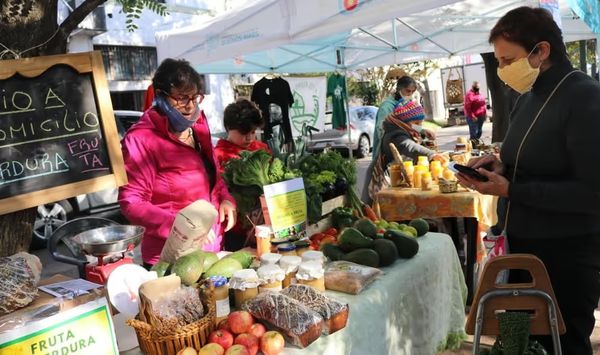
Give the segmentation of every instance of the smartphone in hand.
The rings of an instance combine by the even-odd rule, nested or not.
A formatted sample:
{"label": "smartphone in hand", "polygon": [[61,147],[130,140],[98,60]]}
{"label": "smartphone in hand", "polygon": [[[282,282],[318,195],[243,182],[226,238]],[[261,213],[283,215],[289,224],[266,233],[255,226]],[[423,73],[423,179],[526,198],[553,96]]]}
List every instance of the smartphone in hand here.
{"label": "smartphone in hand", "polygon": [[456,173],[461,173],[473,178],[479,181],[484,181],[482,182],[488,181],[488,178],[480,173],[476,170],[472,168],[456,163],[449,163],[448,168],[452,171]]}

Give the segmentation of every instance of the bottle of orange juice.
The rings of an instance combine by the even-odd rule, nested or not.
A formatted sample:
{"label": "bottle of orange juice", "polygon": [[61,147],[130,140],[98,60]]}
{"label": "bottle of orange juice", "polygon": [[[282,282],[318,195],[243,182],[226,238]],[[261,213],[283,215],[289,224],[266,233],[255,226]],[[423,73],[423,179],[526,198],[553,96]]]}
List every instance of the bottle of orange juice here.
{"label": "bottle of orange juice", "polygon": [[416,165],[415,168],[413,175],[413,187],[416,188],[421,188],[421,178],[422,174],[428,171],[428,167],[421,165]]}

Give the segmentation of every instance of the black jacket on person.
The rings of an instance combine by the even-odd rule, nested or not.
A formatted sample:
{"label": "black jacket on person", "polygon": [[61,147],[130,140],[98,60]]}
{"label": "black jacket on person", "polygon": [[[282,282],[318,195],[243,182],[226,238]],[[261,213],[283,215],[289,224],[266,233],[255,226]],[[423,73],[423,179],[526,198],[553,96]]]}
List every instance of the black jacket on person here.
{"label": "black jacket on person", "polygon": [[380,154],[384,154],[384,169],[390,162],[394,161],[389,144],[392,143],[395,145],[399,152],[403,157],[407,157],[416,162],[418,156],[427,156],[429,159],[436,152],[421,145],[413,140],[408,132],[392,123],[384,120],[383,125],[383,133]]}
{"label": "black jacket on person", "polygon": [[[523,144],[517,167],[516,179],[509,186],[509,211],[507,231],[509,238],[528,239],[549,238],[600,237],[600,148],[600,84],[582,72],[576,72],[565,80],[549,101]],[[506,168],[505,176],[511,181],[518,148],[529,126],[547,98],[562,78],[574,69],[569,63],[554,65],[539,75],[531,91],[522,95],[511,113],[510,125],[501,150],[501,158]],[[499,211],[499,222],[504,223],[505,211]]]}

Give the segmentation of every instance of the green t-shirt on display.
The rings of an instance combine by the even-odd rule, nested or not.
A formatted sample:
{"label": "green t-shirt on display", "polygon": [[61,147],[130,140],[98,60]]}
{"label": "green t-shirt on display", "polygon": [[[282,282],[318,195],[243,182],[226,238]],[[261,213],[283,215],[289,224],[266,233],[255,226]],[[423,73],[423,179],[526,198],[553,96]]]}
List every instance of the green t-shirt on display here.
{"label": "green t-shirt on display", "polygon": [[335,73],[330,75],[327,82],[327,96],[332,96],[332,128],[334,129],[346,127],[346,104],[345,104],[347,95],[346,92],[345,77],[339,74]]}

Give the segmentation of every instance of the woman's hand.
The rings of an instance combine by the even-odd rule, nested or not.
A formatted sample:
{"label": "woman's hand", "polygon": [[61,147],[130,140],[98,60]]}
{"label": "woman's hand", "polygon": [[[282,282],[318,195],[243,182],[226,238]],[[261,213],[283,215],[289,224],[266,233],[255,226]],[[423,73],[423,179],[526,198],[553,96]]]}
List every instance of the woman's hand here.
{"label": "woman's hand", "polygon": [[504,167],[501,161],[494,155],[486,155],[484,156],[470,159],[466,166],[470,167],[474,169],[478,169],[483,168],[484,170],[491,171],[495,173],[500,175],[504,174]]}
{"label": "woman's hand", "polygon": [[223,200],[219,207],[219,223],[223,223],[227,218],[227,224],[224,231],[229,231],[235,225],[236,221],[236,217],[237,213],[233,203],[227,200]]}
{"label": "woman's hand", "polygon": [[501,175],[483,168],[479,168],[477,171],[488,178],[488,181],[483,182],[470,177],[462,173],[457,173],[457,179],[460,184],[468,189],[475,190],[483,194],[508,198],[509,182],[505,177]]}
{"label": "woman's hand", "polygon": [[428,139],[431,140],[435,140],[436,138],[436,136],[434,132],[430,130],[426,129],[423,129],[423,132]]}

